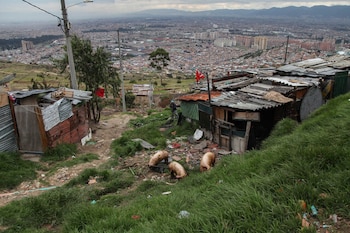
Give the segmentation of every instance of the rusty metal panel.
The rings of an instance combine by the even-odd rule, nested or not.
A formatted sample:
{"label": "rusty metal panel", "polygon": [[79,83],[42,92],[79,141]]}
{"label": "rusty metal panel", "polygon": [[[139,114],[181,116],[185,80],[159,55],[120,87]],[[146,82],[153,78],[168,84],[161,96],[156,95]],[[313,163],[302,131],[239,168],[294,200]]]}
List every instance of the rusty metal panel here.
{"label": "rusty metal panel", "polygon": [[9,104],[8,94],[6,93],[0,93],[0,107],[1,107],[5,106]]}
{"label": "rusty metal panel", "polygon": [[9,105],[5,105],[5,106],[0,107],[0,152],[10,151],[14,151],[18,150],[14,124],[11,113],[11,110]]}

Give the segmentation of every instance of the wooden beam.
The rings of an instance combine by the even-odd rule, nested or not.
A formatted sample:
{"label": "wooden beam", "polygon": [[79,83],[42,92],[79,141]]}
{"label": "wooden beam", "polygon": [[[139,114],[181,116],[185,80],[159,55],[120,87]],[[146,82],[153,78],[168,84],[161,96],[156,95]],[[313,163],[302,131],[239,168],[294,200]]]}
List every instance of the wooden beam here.
{"label": "wooden beam", "polygon": [[49,145],[49,143],[45,129],[44,123],[43,121],[41,109],[39,107],[35,107],[34,110],[36,114],[36,116],[38,123],[39,130],[42,144],[42,147],[44,152],[48,149]]}
{"label": "wooden beam", "polygon": [[260,120],[260,112],[234,112],[232,117],[234,121],[235,120],[242,120],[251,121],[255,121],[259,122]]}

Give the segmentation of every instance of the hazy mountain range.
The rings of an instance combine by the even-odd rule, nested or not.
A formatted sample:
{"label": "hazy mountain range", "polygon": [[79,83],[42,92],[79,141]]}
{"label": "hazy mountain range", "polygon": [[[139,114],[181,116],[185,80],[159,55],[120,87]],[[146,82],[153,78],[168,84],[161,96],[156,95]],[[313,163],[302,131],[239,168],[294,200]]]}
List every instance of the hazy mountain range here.
{"label": "hazy mountain range", "polygon": [[192,12],[170,9],[145,10],[128,16],[139,17],[187,17],[191,16],[196,17],[238,17],[261,18],[300,18],[327,19],[350,19],[350,6],[316,6],[312,7],[295,7],[275,8],[256,10],[245,10],[239,9],[235,10],[231,9],[221,9],[208,11]]}

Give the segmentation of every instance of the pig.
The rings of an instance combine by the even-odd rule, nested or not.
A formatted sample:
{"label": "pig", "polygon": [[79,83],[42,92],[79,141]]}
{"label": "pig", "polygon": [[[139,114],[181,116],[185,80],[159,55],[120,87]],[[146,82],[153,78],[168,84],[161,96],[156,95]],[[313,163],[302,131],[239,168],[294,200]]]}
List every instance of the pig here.
{"label": "pig", "polygon": [[216,158],[215,153],[211,152],[206,152],[203,156],[200,163],[200,171],[203,172],[211,169],[211,167],[213,167],[215,163]]}
{"label": "pig", "polygon": [[172,177],[177,179],[181,179],[187,176],[187,174],[183,166],[179,163],[175,161],[173,161],[169,163],[168,167]]}

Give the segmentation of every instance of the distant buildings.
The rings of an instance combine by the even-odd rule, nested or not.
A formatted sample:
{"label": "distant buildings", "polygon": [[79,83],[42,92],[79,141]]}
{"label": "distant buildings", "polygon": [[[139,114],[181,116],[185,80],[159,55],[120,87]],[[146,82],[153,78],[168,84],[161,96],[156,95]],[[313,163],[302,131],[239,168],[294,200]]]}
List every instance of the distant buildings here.
{"label": "distant buildings", "polygon": [[22,40],[21,42],[22,46],[22,51],[24,52],[30,50],[34,48],[34,46],[33,42],[29,41]]}

